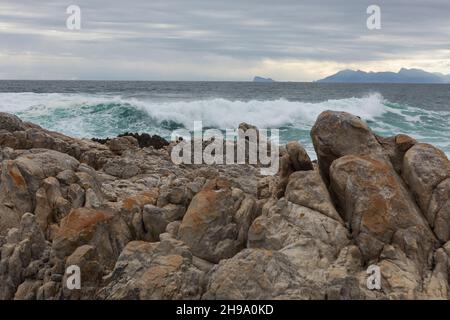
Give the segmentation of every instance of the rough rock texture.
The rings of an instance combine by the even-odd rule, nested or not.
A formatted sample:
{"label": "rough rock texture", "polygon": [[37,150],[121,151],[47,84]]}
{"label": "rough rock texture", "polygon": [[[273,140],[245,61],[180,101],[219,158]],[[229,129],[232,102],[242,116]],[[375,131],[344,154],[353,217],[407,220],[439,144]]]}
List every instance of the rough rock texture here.
{"label": "rough rock texture", "polygon": [[53,241],[52,248],[56,256],[62,258],[71,255],[79,246],[88,244],[96,247],[100,262],[107,266],[113,265],[126,243],[130,241],[131,237],[128,227],[122,219],[113,213],[107,211],[88,209],[90,208],[78,208],[71,211],[62,221]]}
{"label": "rough rock texture", "polygon": [[286,144],[286,151],[289,156],[291,166],[293,171],[298,171],[313,170],[313,166],[311,162],[310,158],[307,153],[298,141],[292,141]]}
{"label": "rough rock texture", "polygon": [[433,230],[438,238],[444,243],[450,239],[450,163],[444,153],[440,150],[430,145],[420,143],[409,149],[405,155],[403,163],[404,170],[403,174],[414,196]]}
{"label": "rough rock texture", "polygon": [[[47,245],[44,236],[37,223],[34,215],[30,213],[26,213],[22,217],[19,228],[11,228],[8,233],[6,243],[1,247],[0,276],[0,299],[12,299],[18,287],[33,270],[41,265],[48,255]],[[27,284],[22,286],[17,296],[24,298],[28,297],[32,298],[36,296],[35,290],[36,282],[30,280]]]}
{"label": "rough rock texture", "polygon": [[112,155],[110,151],[106,146],[86,140],[81,140],[68,137],[58,133],[46,130],[34,124],[23,122],[15,116],[0,112],[0,145],[3,147],[9,147],[15,149],[27,149],[40,148],[58,151],[74,157],[79,160],[88,164],[93,167],[98,168],[103,164],[104,158],[108,158]]}
{"label": "rough rock texture", "polygon": [[105,299],[199,299],[201,296],[205,272],[194,265],[194,258],[186,246],[181,242],[170,238],[160,242],[152,243],[140,241],[135,241],[131,242],[125,247],[117,261],[114,271],[109,275],[107,280],[108,284],[99,292],[99,298]]}
{"label": "rough rock texture", "polygon": [[298,141],[291,141],[284,147],[280,149],[279,178],[277,182],[278,184],[274,193],[278,199],[279,198],[283,197],[288,181],[289,177],[293,172],[300,171],[304,171],[313,170],[313,165],[307,153]]}
{"label": "rough rock texture", "polygon": [[404,248],[406,252],[411,251],[417,261],[425,264],[436,240],[427,223],[400,179],[392,168],[386,163],[367,156],[345,156],[333,162],[330,169],[331,185],[336,196],[345,220],[349,223],[353,237],[360,248],[366,261],[370,261],[378,257],[385,244],[394,243]]}
{"label": "rough rock texture", "polygon": [[418,142],[411,137],[403,134],[399,134],[392,137],[384,137],[376,136],[377,140],[381,145],[385,153],[388,157],[393,166],[397,173],[401,175],[403,170],[403,159],[407,151]]}
{"label": "rough rock texture", "polygon": [[[319,160],[313,163],[300,143],[293,141],[280,148],[280,170],[275,176],[260,176],[259,165],[174,165],[169,153],[178,142],[167,143],[155,135],[126,133],[116,138],[96,141],[71,138],[22,121],[15,116],[0,112],[0,299],[340,299],[449,299],[450,211],[450,162],[440,150],[402,134],[391,137],[376,136],[361,118],[342,112],[326,111],[319,116],[311,134]],[[381,290],[370,290],[367,285],[369,265],[380,267]],[[66,270],[73,265],[80,268],[81,289],[70,289],[67,285],[70,275]],[[243,122],[241,129],[257,128]]]}
{"label": "rough rock texture", "polygon": [[193,198],[178,230],[178,237],[187,244],[195,255],[203,259],[213,262],[217,262],[223,259],[231,257],[244,247],[246,241],[248,228],[255,215],[254,204],[254,200],[249,197],[244,197],[242,190],[232,190],[229,185],[228,181],[222,180],[214,180],[206,186]]}
{"label": "rough rock texture", "polygon": [[315,286],[299,274],[296,266],[291,263],[284,254],[278,252],[261,249],[245,249],[234,257],[230,259],[222,261],[211,270],[211,277],[206,291],[202,299],[249,299],[253,300],[266,299],[323,299]]}
{"label": "rough rock texture", "polygon": [[329,169],[333,161],[345,155],[379,155],[383,154],[383,150],[377,139],[370,129],[367,124],[358,117],[345,112],[327,111],[321,113],[311,131],[311,136],[318,159],[320,170],[326,180],[329,176]]}
{"label": "rough rock texture", "polygon": [[129,136],[126,136],[122,137],[118,137],[110,140],[107,144],[110,150],[114,153],[120,155],[127,150],[139,147],[138,140],[133,137]]}
{"label": "rough rock texture", "polygon": [[[101,283],[104,272],[104,267],[98,255],[96,247],[91,245],[82,245],[75,250],[66,260],[65,265],[66,269],[71,266],[78,266],[80,269],[82,286],[80,290],[69,290],[66,286],[62,286],[63,298],[68,299],[74,299],[78,300],[83,299],[94,299],[97,288]],[[66,274],[61,282],[66,283],[68,279],[68,275]]]}
{"label": "rough rock texture", "polygon": [[331,198],[318,172],[312,171],[299,171],[290,175],[284,199],[268,201],[263,207],[262,215],[255,219],[248,232],[248,248],[262,248],[281,252],[298,268],[298,272],[305,278],[315,283],[319,292],[324,296],[327,291],[323,288],[328,276],[328,270],[337,258],[341,250],[350,243],[349,235],[340,216],[334,208]]}

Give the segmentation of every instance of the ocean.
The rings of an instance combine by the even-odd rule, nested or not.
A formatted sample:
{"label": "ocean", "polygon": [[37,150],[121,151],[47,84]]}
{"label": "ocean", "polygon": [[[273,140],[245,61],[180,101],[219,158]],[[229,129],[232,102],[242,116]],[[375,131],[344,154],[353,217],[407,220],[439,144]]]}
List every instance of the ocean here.
{"label": "ocean", "polygon": [[430,143],[440,148],[450,157],[450,84],[340,84],[284,82],[264,83],[242,82],[175,82],[129,81],[13,81],[2,80],[0,84],[0,111],[14,113],[24,120],[36,123],[48,129],[64,133],[72,137],[93,138],[112,137],[124,132],[145,132],[162,136],[169,139],[172,131],[181,128],[192,129],[194,121],[203,121],[204,128],[234,129],[242,122],[247,122],[266,129],[280,129],[281,143],[299,139],[311,156],[315,156],[309,133],[318,115],[325,110],[347,111],[364,119],[377,134],[388,136],[400,133],[407,134],[422,142]]}

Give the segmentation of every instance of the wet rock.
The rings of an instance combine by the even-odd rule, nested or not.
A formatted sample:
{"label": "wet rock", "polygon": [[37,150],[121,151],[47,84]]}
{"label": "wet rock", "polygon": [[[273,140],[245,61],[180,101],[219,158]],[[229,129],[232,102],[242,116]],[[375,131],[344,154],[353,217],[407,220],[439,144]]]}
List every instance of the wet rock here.
{"label": "wet rock", "polygon": [[169,142],[163,138],[157,135],[150,135],[145,133],[141,134],[135,133],[125,133],[121,135],[118,136],[124,136],[122,137],[129,136],[134,138],[138,141],[139,147],[143,148],[148,147],[152,147],[155,149],[160,149],[164,147],[169,145]]}

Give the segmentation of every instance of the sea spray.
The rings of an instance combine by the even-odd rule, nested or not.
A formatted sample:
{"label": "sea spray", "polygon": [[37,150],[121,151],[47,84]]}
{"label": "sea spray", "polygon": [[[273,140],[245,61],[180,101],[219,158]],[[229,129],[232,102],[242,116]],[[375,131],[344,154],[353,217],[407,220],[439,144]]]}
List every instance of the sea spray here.
{"label": "sea spray", "polygon": [[450,111],[433,111],[390,102],[376,92],[360,98],[331,99],[320,102],[306,102],[283,99],[267,100],[233,100],[221,98],[215,98],[195,100],[157,100],[113,94],[63,93],[9,93],[0,93],[0,111],[15,113],[25,120],[34,122],[48,129],[58,131],[74,137],[95,137],[102,138],[115,136],[124,132],[145,132],[162,136],[169,139],[172,131],[181,128],[192,130],[193,121],[202,121],[205,129],[214,128],[220,129],[235,128],[242,122],[247,122],[262,128],[280,129],[280,143],[299,139],[310,155],[315,158],[314,151],[308,134],[318,115],[325,110],[345,111],[357,115],[367,122],[376,133],[387,136],[401,132],[412,136],[420,141],[432,143],[443,149],[446,153],[450,155]]}

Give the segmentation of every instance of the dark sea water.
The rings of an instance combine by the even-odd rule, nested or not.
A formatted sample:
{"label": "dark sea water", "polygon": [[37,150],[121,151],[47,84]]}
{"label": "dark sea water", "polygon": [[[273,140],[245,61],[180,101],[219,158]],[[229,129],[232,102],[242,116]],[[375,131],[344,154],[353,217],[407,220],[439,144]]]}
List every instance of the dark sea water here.
{"label": "dark sea water", "polygon": [[237,127],[240,122],[247,122],[268,129],[279,128],[282,142],[298,139],[314,157],[309,132],[317,117],[323,110],[337,110],[350,112],[366,120],[376,133],[386,136],[402,133],[410,135],[421,141],[434,144],[450,155],[450,85],[441,84],[349,84],[283,83],[221,82],[181,82],[75,81],[0,81],[0,111],[15,113],[24,120],[35,122],[46,128],[77,137],[102,137],[115,136],[126,131],[154,133],[169,138],[172,131],[179,128],[192,128],[194,121],[203,121],[204,127],[224,129]]}

